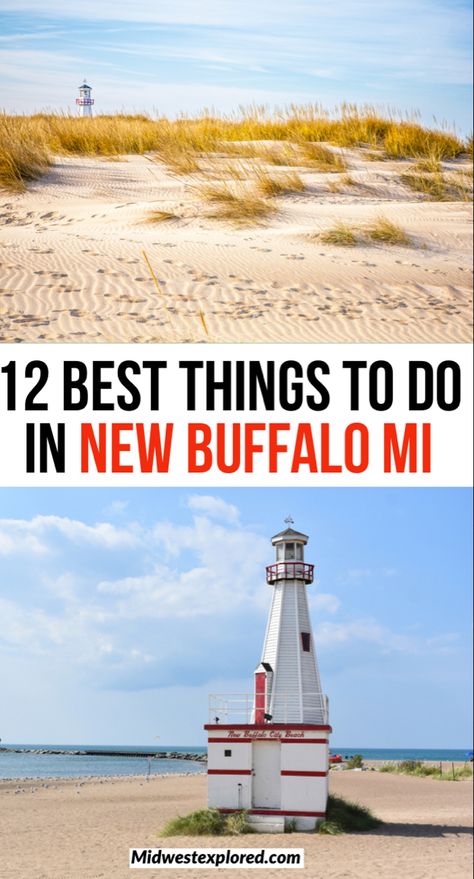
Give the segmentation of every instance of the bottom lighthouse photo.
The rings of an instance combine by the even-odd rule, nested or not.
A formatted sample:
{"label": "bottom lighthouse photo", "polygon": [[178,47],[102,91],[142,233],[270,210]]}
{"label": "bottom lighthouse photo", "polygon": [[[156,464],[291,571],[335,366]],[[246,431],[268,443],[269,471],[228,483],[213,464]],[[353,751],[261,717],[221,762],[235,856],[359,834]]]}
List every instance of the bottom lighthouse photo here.
{"label": "bottom lighthouse photo", "polygon": [[472,826],[471,627],[472,492],[467,489],[63,489],[4,489],[0,502],[1,649],[0,808],[1,876],[25,879],[89,879],[130,876],[130,868],[156,869],[159,876],[208,876],[231,867],[247,877],[259,866],[270,876],[292,875],[299,867],[309,879],[444,878],[469,876]]}
{"label": "bottom lighthouse photo", "polygon": [[266,567],[266,582],[272,586],[272,597],[261,660],[254,674],[254,693],[242,695],[217,695],[210,698],[210,721],[205,727],[208,733],[208,805],[229,812],[247,809],[250,828],[264,832],[283,832],[289,826],[299,830],[313,830],[326,815],[328,791],[328,749],[330,732],[327,697],[322,692],[305,586],[313,583],[314,565],[305,562],[304,553],[309,537],[291,527],[293,521],[290,516],[285,520],[288,526],[271,539],[275,554],[274,562]]}

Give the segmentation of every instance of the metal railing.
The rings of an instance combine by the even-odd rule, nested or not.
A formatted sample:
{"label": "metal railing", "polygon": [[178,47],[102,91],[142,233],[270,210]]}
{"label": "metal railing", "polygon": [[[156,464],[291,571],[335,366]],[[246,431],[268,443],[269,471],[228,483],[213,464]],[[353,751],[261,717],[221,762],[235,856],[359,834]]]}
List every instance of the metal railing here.
{"label": "metal railing", "polygon": [[[303,701],[303,713],[304,721],[301,720],[301,712],[298,694],[275,692],[272,699],[273,711],[272,720],[268,722],[269,727],[273,723],[295,723],[304,722],[328,724],[328,697],[321,693],[305,693]],[[208,723],[237,724],[254,724],[255,704],[255,694],[209,694]]]}
{"label": "metal railing", "polygon": [[313,583],[314,565],[305,563],[300,561],[281,561],[266,567],[266,580],[269,585],[281,579],[300,579],[307,583]]}

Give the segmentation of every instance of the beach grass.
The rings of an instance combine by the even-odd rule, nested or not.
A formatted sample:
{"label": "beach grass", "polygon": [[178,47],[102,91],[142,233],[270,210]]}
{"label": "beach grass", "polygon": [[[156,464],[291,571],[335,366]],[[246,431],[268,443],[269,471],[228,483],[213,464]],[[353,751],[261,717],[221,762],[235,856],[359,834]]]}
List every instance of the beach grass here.
{"label": "beach grass", "polygon": [[162,210],[154,210],[149,212],[144,222],[152,224],[177,220],[179,219],[178,215],[170,211]]}
{"label": "beach grass", "polygon": [[342,156],[327,147],[315,142],[302,142],[300,145],[305,164],[309,165],[319,171],[329,173],[340,173],[347,170],[347,165]]}
{"label": "beach grass", "polygon": [[198,188],[198,193],[202,199],[211,205],[212,209],[209,215],[212,218],[227,220],[238,225],[253,224],[260,223],[274,212],[274,204],[262,196],[253,189],[243,186],[238,186],[225,183],[217,185],[204,185]]}
{"label": "beach grass", "polygon": [[352,227],[342,222],[339,222],[332,227],[324,231],[317,236],[314,237],[323,243],[338,246],[356,246],[358,241],[356,233]]}
{"label": "beach grass", "polygon": [[465,765],[460,767],[453,764],[449,770],[443,770],[442,765],[427,764],[421,761],[411,760],[407,760],[397,763],[383,764],[378,771],[385,773],[390,773],[408,775],[419,777],[431,777],[442,780],[455,781],[472,778],[473,772],[472,767]]}
{"label": "beach grass", "polygon": [[391,246],[408,246],[412,244],[412,240],[401,226],[380,215],[364,227],[360,226],[352,226],[340,221],[332,227],[316,235],[309,236],[314,240],[327,244],[344,247],[352,247],[360,243],[370,243],[383,244]]}
{"label": "beach grass", "polygon": [[358,803],[350,802],[339,796],[329,795],[326,810],[326,819],[317,825],[316,832],[322,834],[334,835],[343,833],[362,832],[375,829],[381,825],[382,821],[374,816],[370,809]]}
{"label": "beach grass", "polygon": [[185,816],[180,816],[168,822],[159,834],[163,837],[176,836],[209,836],[240,835],[253,832],[247,821],[247,814],[244,810],[227,815],[223,814],[216,809],[209,808],[191,813]]}
{"label": "beach grass", "polygon": [[258,170],[256,175],[257,179],[257,188],[261,195],[265,197],[272,197],[291,194],[306,191],[306,186],[300,175],[295,172],[291,172],[275,174],[271,174],[265,171]]}
{"label": "beach grass", "polygon": [[426,128],[414,119],[410,121],[370,107],[343,104],[331,113],[315,103],[304,106],[292,105],[282,110],[273,112],[264,107],[254,106],[229,115],[215,115],[205,111],[194,118],[182,116],[176,119],[156,118],[141,114],[132,115],[118,114],[81,118],[67,114],[42,113],[29,116],[3,114],[0,118],[0,186],[19,189],[46,171],[55,155],[116,156],[145,153],[155,156],[176,174],[196,174],[200,172],[200,159],[211,154],[226,154],[261,159],[269,164],[301,166],[331,173],[340,173],[346,171],[347,161],[334,147],[360,147],[377,152],[383,157],[419,159],[435,155],[442,159],[453,159],[471,149],[470,142],[463,142],[454,133]]}
{"label": "beach grass", "polygon": [[407,246],[412,242],[405,230],[398,224],[391,221],[385,217],[379,216],[365,228],[365,235],[373,242],[397,246]]}
{"label": "beach grass", "polygon": [[447,197],[446,185],[443,176],[441,172],[429,173],[418,172],[415,170],[411,170],[401,175],[401,182],[416,192],[423,194],[431,201],[444,201]]}

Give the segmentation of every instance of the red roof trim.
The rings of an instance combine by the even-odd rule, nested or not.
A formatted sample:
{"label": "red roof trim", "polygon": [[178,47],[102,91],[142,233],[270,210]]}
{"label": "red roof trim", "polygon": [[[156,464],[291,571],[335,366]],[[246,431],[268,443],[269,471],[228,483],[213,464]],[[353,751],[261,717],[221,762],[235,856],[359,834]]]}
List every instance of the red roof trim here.
{"label": "red roof trim", "polygon": [[262,724],[237,724],[205,724],[203,729],[210,730],[263,730],[267,731],[292,730],[305,730],[309,731],[316,730],[332,732],[332,727],[328,725],[291,723],[287,724],[280,723]]}

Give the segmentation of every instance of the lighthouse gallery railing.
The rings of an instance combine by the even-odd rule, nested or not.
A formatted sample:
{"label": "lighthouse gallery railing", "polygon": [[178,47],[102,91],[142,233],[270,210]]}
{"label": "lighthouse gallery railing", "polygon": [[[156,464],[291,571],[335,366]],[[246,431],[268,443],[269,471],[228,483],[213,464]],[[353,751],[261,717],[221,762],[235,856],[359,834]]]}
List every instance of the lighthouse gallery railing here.
{"label": "lighthouse gallery railing", "polygon": [[305,563],[300,561],[280,561],[266,567],[266,578],[268,585],[282,579],[292,579],[301,580],[308,584],[313,582],[314,569],[314,565]]}
{"label": "lighthouse gallery railing", "polygon": [[[239,724],[254,724],[254,694],[209,694],[208,723]],[[321,693],[306,693],[308,704],[304,708],[319,715],[323,724],[328,723],[328,697]],[[280,717],[274,719],[274,723],[291,723],[295,705],[295,693],[278,693],[279,704],[283,706],[283,711]]]}

